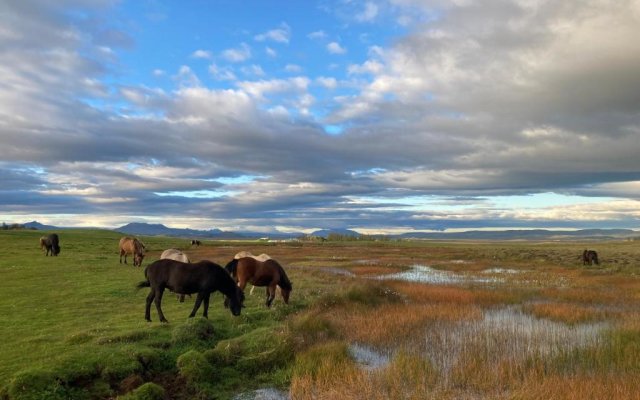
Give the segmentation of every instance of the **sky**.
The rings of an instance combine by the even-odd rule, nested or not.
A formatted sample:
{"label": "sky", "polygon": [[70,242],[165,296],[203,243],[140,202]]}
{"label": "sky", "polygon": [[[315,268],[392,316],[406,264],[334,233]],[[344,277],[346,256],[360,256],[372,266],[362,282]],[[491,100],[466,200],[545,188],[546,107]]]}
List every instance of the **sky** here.
{"label": "sky", "polygon": [[171,227],[270,232],[311,232],[318,229],[351,229],[364,233],[489,229],[523,229],[640,228],[640,39],[640,0],[311,0],[305,1],[7,0],[0,3],[0,220],[7,223],[39,222],[59,226],[117,227],[130,222],[161,223]]}

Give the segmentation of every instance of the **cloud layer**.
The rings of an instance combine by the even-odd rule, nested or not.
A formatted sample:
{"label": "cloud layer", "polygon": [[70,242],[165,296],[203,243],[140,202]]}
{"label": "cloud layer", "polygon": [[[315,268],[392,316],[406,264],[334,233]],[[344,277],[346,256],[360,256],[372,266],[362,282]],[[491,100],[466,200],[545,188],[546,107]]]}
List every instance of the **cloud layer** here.
{"label": "cloud layer", "polygon": [[[114,6],[109,2],[10,2],[0,14],[0,133],[1,163],[0,211],[9,218],[62,218],[67,225],[93,222],[111,227],[137,218],[202,228],[214,226],[231,229],[306,229],[344,227],[378,230],[531,226],[576,227],[637,227],[640,196],[640,43],[640,2],[522,0],[461,1],[455,2],[396,0],[385,2],[361,2],[350,23],[372,25],[393,19],[404,32],[389,43],[370,44],[366,58],[335,61],[352,53],[330,29],[298,31],[291,21],[279,22],[245,37],[234,46],[212,50],[195,45],[174,72],[172,88],[126,83],[119,53],[136,49],[128,29],[107,18]],[[297,40],[324,45],[328,68],[315,75],[299,60],[287,60],[280,77],[253,58],[267,42],[273,58]],[[532,203],[528,207],[496,205],[496,196],[536,196],[545,192],[588,199],[570,206]],[[207,77],[189,66],[190,62],[209,62]]]}

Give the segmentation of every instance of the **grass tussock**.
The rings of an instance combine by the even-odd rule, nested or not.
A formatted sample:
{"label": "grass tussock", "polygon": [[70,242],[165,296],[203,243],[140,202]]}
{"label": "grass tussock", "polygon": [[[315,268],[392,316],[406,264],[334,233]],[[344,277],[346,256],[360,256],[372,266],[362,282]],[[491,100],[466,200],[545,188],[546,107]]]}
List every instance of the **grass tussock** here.
{"label": "grass tussock", "polygon": [[290,392],[292,398],[304,400],[309,399],[316,399],[320,400],[329,399],[367,399],[380,400],[393,398],[404,399],[432,399],[437,379],[437,374],[430,364],[421,357],[404,352],[400,352],[383,368],[371,371],[354,367],[353,362],[348,360],[345,345],[337,344],[331,344],[328,354],[338,362],[331,364],[325,362],[324,357],[318,360],[313,374],[306,370],[297,368],[294,372]]}

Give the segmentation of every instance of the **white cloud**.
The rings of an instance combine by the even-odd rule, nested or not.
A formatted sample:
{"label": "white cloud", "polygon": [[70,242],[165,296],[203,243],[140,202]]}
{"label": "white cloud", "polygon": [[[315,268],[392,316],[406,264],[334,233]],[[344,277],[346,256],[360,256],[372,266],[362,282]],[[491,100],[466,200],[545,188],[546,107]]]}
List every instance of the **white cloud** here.
{"label": "white cloud", "polygon": [[289,43],[290,38],[291,34],[291,28],[286,23],[282,23],[280,27],[254,36],[254,40],[262,42],[263,41],[272,41],[282,43]]}
{"label": "white cloud", "polygon": [[365,6],[363,11],[355,16],[356,20],[360,22],[370,22],[374,20],[378,14],[379,8],[375,3],[371,2],[365,2]]}
{"label": "white cloud", "polygon": [[233,81],[237,79],[237,78],[232,69],[228,67],[221,67],[215,64],[211,64],[208,69],[209,73],[216,79],[222,81]]}
{"label": "white cloud", "polygon": [[320,31],[315,31],[308,34],[307,37],[314,40],[320,40],[325,39],[329,36],[322,30],[318,30]]}
{"label": "white cloud", "polygon": [[326,47],[328,52],[332,54],[344,54],[347,52],[346,48],[342,47],[339,43],[335,42],[330,42]]}
{"label": "white cloud", "polygon": [[328,89],[334,89],[336,88],[338,84],[336,79],[332,77],[318,77],[316,80],[320,85]]}
{"label": "white cloud", "polygon": [[298,73],[302,71],[302,67],[300,65],[294,64],[287,64],[285,67],[285,71],[288,72],[294,73]]}
{"label": "white cloud", "polygon": [[213,58],[213,54],[209,51],[200,49],[195,51],[191,54],[192,59],[193,58],[200,59],[211,59]]}
{"label": "white cloud", "polygon": [[236,63],[243,62],[251,58],[251,49],[246,43],[242,43],[238,48],[227,49],[222,52],[222,57],[227,61]]}
{"label": "white cloud", "polygon": [[379,74],[383,71],[384,65],[378,61],[372,60],[367,60],[364,64],[358,65],[352,64],[348,66],[347,70],[349,74],[370,74],[374,75]]}
{"label": "white cloud", "polygon": [[241,68],[242,73],[249,76],[256,76],[261,77],[266,75],[262,67],[256,64],[252,64],[254,65],[246,66]]}
{"label": "white cloud", "polygon": [[200,86],[200,81],[195,72],[188,66],[182,65],[179,69],[177,74],[173,78],[178,81],[181,86]]}
{"label": "white cloud", "polygon": [[274,58],[278,56],[277,51],[270,47],[266,47],[265,49],[265,53],[270,57]]}

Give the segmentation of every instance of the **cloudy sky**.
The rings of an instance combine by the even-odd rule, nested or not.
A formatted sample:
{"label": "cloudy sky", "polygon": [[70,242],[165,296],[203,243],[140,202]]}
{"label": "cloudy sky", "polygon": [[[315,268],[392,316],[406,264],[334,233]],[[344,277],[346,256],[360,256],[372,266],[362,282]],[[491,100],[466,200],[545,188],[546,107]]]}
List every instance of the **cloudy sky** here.
{"label": "cloudy sky", "polygon": [[325,228],[350,228],[364,233],[477,228],[640,228],[640,0],[312,0],[306,1],[4,0],[0,4],[0,217],[6,223],[35,220],[52,225],[116,227],[134,221],[200,229],[307,231]]}

